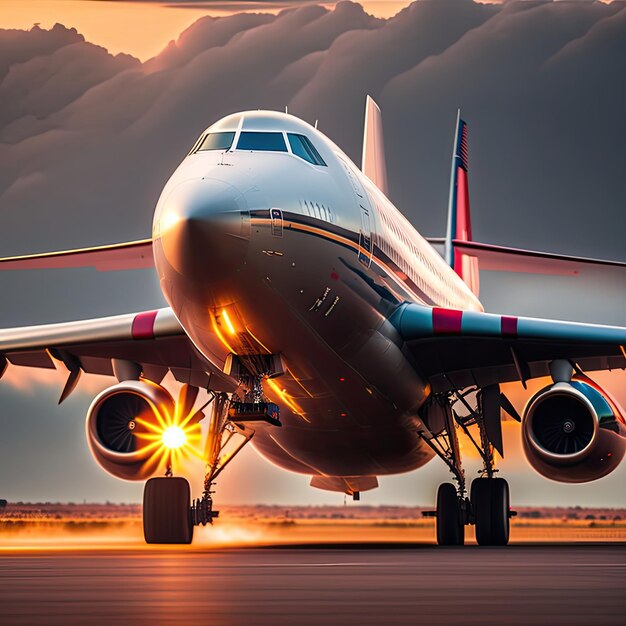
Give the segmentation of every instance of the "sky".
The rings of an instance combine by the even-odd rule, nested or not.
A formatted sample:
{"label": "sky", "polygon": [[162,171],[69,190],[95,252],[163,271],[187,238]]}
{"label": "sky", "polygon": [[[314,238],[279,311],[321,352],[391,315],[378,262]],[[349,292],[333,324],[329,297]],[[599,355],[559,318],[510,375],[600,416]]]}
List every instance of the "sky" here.
{"label": "sky", "polygon": [[[295,3],[289,0],[281,1],[263,0],[254,2],[186,0],[182,2],[150,1],[128,2],[124,0],[0,0],[0,28],[28,29],[36,22],[43,28],[51,28],[56,22],[73,26],[91,42],[104,47],[113,54],[124,53],[132,54],[143,61],[155,56],[171,41],[176,39],[182,30],[190,26],[201,17],[208,15],[223,16],[242,11],[254,12],[259,11],[275,13]],[[409,0],[371,0],[364,3],[367,11],[380,17],[390,17],[409,4]],[[333,6],[335,2],[328,2],[324,6]]]}
{"label": "sky", "polygon": [[[424,235],[443,235],[453,127],[458,106],[469,126],[471,198],[474,238],[491,243],[623,260],[626,223],[623,188],[626,87],[626,9],[623,4],[530,2],[483,5],[466,0],[418,1],[391,18],[348,2],[329,8],[297,5],[280,14],[275,4],[266,3],[269,13],[240,14],[241,3],[194,3],[191,9],[152,3],[65,1],[0,2],[0,62],[0,256],[117,242],[150,236],[152,210],[167,178],[205,127],[230,112],[251,108],[285,109],[313,123],[359,162],[365,94],[372,95],[382,107],[391,198]],[[59,378],[12,367],[0,386],[0,496],[15,500],[131,501],[141,498],[141,485],[120,482],[101,471],[89,457],[84,435],[84,417],[91,398],[109,382],[87,377],[68,401],[58,408]],[[152,271],[100,273],[86,269],[0,273],[0,328],[143,310],[165,305]],[[622,273],[593,271],[575,278],[482,273],[481,298],[489,311],[626,325],[626,292]],[[506,456],[500,470],[511,482],[514,504],[584,504],[626,506],[625,466],[599,482],[578,486],[559,485],[536,476],[521,457],[518,426],[506,423]],[[229,503],[338,503],[342,496],[308,488],[308,478],[282,472],[247,449],[229,468],[219,486],[218,500]],[[382,478],[380,489],[364,495],[364,503],[432,504],[437,484],[449,477],[442,463],[435,460],[421,470],[399,477]],[[596,376],[626,403],[623,371]],[[509,391],[521,410],[527,396],[514,387]]]}

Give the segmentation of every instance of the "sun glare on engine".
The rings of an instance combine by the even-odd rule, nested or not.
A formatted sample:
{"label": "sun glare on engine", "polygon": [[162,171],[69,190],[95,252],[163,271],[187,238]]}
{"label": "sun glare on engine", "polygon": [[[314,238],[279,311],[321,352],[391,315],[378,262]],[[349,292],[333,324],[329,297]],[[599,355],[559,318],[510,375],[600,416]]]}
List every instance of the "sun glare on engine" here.
{"label": "sun glare on engine", "polygon": [[162,438],[163,444],[170,449],[176,449],[185,445],[187,439],[186,434],[182,428],[178,426],[170,426],[163,431]]}

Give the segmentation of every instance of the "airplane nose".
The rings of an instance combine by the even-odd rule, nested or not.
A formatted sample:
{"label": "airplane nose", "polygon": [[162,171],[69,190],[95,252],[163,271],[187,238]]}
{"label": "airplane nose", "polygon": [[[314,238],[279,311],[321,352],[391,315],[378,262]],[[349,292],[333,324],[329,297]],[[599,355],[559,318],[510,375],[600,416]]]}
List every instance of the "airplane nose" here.
{"label": "airplane nose", "polygon": [[173,270],[192,283],[200,282],[205,285],[229,280],[241,267],[244,262],[250,234],[248,207],[242,192],[231,184],[217,179],[204,179],[183,182],[173,189],[165,201],[160,217],[160,243],[164,259]]}

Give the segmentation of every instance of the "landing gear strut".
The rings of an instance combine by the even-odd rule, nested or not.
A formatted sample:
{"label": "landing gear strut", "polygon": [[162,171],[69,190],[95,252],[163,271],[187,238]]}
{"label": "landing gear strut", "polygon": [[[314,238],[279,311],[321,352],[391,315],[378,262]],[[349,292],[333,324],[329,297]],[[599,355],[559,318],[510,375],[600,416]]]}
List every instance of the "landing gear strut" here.
{"label": "landing gear strut", "polygon": [[[476,540],[479,545],[504,545],[508,544],[511,512],[508,483],[503,478],[495,478],[494,449],[487,435],[482,403],[482,391],[474,388],[463,393],[455,392],[434,396],[425,413],[425,427],[417,433],[448,466],[457,484],[445,483],[438,488],[436,516],[437,539],[438,545],[462,545],[464,541],[464,525],[476,525]],[[469,499],[466,493],[465,474],[462,465],[456,429],[461,428],[479,452],[483,462],[482,476],[472,481]],[[469,430],[470,425],[477,425],[481,442],[476,441]],[[476,406],[472,407],[467,398],[475,393]],[[459,404],[463,409],[463,415],[455,410]]]}
{"label": "landing gear strut", "polygon": [[[212,488],[218,476],[251,439],[254,433],[245,434],[232,423],[228,421],[231,400],[226,393],[218,393],[213,400],[211,418],[207,435],[204,457],[207,461],[207,469],[204,481],[204,489],[202,497],[195,500],[191,508],[191,517],[193,525],[203,525],[212,524],[214,519],[219,516],[219,511],[213,509]],[[235,435],[243,435],[243,440],[227,454],[222,454]]]}

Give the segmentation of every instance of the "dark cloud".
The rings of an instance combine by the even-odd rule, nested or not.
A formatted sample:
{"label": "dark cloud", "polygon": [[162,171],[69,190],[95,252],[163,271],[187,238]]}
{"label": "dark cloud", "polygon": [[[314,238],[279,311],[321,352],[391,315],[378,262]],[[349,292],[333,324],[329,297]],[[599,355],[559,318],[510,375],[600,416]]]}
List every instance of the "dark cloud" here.
{"label": "dark cloud", "polygon": [[[311,122],[318,119],[320,128],[359,162],[365,94],[374,95],[383,109],[391,197],[423,233],[440,236],[444,228],[453,126],[457,107],[462,107],[470,132],[470,187],[475,235],[485,241],[623,260],[626,228],[623,183],[626,159],[623,143],[626,132],[626,7],[625,3],[508,2],[502,5],[485,5],[465,0],[420,0],[387,21],[370,16],[357,4],[341,3],[333,10],[304,5],[275,15],[245,14],[199,20],[154,58],[144,63],[125,55],[114,56],[86,42],[75,30],[57,25],[52,30],[0,31],[0,256],[112,242],[149,236],[153,209],[164,182],[206,125],[235,110],[283,107]],[[115,313],[162,305],[163,300],[153,273],[144,271],[108,275],[79,271],[0,273],[0,327]],[[586,279],[485,275],[481,277],[484,300],[491,310],[623,324],[626,304],[623,276],[592,274]],[[4,391],[2,407],[35,416],[50,403],[49,395],[21,404],[15,393]],[[43,445],[52,429],[44,426],[32,436]],[[77,423],[87,399],[69,407]],[[54,437],[56,455],[64,446]]]}
{"label": "dark cloud", "polygon": [[[163,184],[203,128],[227,113],[250,108],[288,109],[320,127],[359,162],[364,96],[370,92],[383,107],[391,197],[423,233],[437,235],[444,230],[451,139],[456,109],[461,106],[470,128],[471,192],[475,235],[486,241],[593,256],[622,258],[626,221],[621,184],[626,158],[622,145],[626,130],[625,103],[626,11],[625,4],[526,2],[486,5],[464,0],[421,0],[387,21],[370,16],[357,4],[344,2],[331,11],[315,5],[288,10],[277,15],[245,14],[199,20],[145,64],[125,55],[112,56],[83,40],[75,30],[56,25],[52,30],[0,31],[0,58],[5,62],[0,91],[0,189],[0,255],[104,243],[149,236],[153,208]],[[102,290],[93,291],[84,303],[81,289],[76,289],[76,300],[47,298],[46,309],[67,307],[67,316],[99,310]],[[483,293],[497,296],[486,304],[501,309],[516,301],[529,314],[538,299],[526,294],[497,300],[502,283],[485,275]],[[561,313],[567,317],[620,323],[623,307],[603,307],[600,318],[593,301]],[[0,323],[11,323],[18,305],[10,305],[0,315]],[[12,302],[32,301],[37,295],[13,297]],[[22,278],[0,277],[7,287]],[[103,305],[108,312],[118,300],[109,298]],[[29,306],[29,319],[42,307]],[[162,302],[158,290],[150,302]],[[118,278],[126,286],[130,277]]]}
{"label": "dark cloud", "polygon": [[[620,142],[626,123],[621,111],[626,100],[623,72],[625,11],[622,4],[539,2],[484,5],[464,0],[422,0],[388,20],[375,19],[353,3],[341,3],[332,11],[310,5],[275,15],[249,14],[200,19],[159,55],[143,64],[125,55],[114,57],[85,42],[73,29],[0,31],[0,58],[5,61],[0,96],[6,104],[0,114],[0,249],[4,255],[46,248],[100,243],[149,234],[152,209],[164,180],[206,125],[233,110],[266,107],[289,110],[311,121],[319,119],[321,128],[358,159],[364,96],[370,92],[383,105],[392,197],[425,232],[440,233],[443,227],[447,189],[449,147],[456,107],[461,106],[470,126],[474,217],[477,234],[490,241],[570,250],[569,240],[577,242],[577,253],[620,257],[624,227],[619,173],[625,164]],[[542,229],[530,216],[536,213],[543,221]]]}

